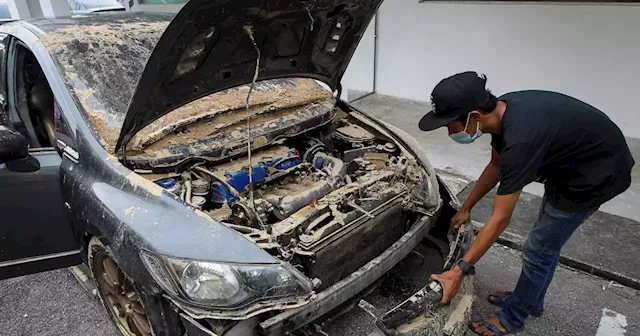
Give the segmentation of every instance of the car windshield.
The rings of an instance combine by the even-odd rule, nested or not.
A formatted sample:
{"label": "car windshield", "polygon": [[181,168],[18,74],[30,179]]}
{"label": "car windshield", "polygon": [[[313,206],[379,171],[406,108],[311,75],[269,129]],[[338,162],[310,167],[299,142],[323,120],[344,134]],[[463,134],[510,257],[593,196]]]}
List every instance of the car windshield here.
{"label": "car windshield", "polygon": [[[128,105],[143,71],[147,60],[173,15],[163,14],[124,13],[115,15],[104,16],[98,15],[82,16],[60,22],[52,27],[45,22],[41,23],[36,20],[34,24],[46,33],[39,37],[56,60],[60,71],[64,78],[69,90],[76,99],[76,103],[89,120],[95,120],[95,115],[100,115],[107,126],[113,129],[117,136],[124,120]],[[103,139],[102,143],[111,153],[113,144]]]}

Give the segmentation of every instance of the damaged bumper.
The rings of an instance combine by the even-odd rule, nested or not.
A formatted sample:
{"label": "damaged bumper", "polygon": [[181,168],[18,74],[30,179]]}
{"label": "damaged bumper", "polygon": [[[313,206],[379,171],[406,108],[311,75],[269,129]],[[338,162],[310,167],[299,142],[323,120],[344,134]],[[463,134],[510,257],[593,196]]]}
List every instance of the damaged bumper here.
{"label": "damaged bumper", "polygon": [[[261,323],[260,327],[266,335],[280,335],[288,331],[294,330],[312,321],[342,304],[369,286],[392,268],[420,243],[425,234],[432,228],[438,216],[434,217],[425,217],[410,231],[384,253],[347,278],[318,294],[317,298],[301,308],[285,311]],[[460,295],[449,305],[433,307],[424,311],[416,318],[406,322],[399,326],[397,335],[455,335],[460,330],[465,330],[469,317],[473,295],[473,277],[467,277],[460,291]],[[472,230],[466,228],[451,238],[451,250],[445,268],[451,267],[452,262],[465,253],[472,238]]]}
{"label": "damaged bumper", "polygon": [[[466,334],[467,328],[467,324],[470,319],[472,306],[474,301],[473,290],[473,286],[474,276],[466,276],[457,296],[448,305],[443,305],[436,303],[419,312],[414,318],[404,321],[391,328],[383,322],[384,316],[376,320],[376,330],[368,336],[461,336]],[[414,302],[419,301],[424,294],[423,288],[398,306],[402,306],[410,302]]]}
{"label": "damaged bumper", "polygon": [[[404,235],[383,253],[349,276],[307,300],[285,307],[282,312],[260,323],[258,327],[260,335],[282,335],[306,325],[348,301],[370,286],[410,253],[434,226],[439,217],[439,213],[434,216],[424,216]],[[473,277],[466,277],[459,294],[448,306],[435,305],[420,312],[416,318],[400,323],[391,333],[379,331],[371,335],[399,335],[403,336],[432,335],[462,335],[466,329],[473,300]],[[203,310],[196,311],[180,304],[180,315],[189,335],[217,335],[199,323],[204,318],[222,318],[217,314]],[[445,270],[461,255],[465,253],[472,238],[472,231],[467,228],[449,237],[451,249],[445,264]],[[415,297],[410,297],[406,302]]]}
{"label": "damaged bumper", "polygon": [[[383,253],[347,277],[315,295],[308,302],[304,302],[299,306],[283,306],[282,312],[260,323],[258,329],[265,335],[280,335],[299,328],[311,322],[334,309],[371,285],[386,273],[413,250],[433,227],[438,219],[437,216],[424,216],[404,235]],[[216,335],[201,325],[199,320],[210,318],[218,319],[223,318],[239,319],[239,315],[222,317],[219,312],[215,312],[189,307],[166,296],[177,308],[183,323],[191,335]],[[253,311],[251,315],[256,315]]]}

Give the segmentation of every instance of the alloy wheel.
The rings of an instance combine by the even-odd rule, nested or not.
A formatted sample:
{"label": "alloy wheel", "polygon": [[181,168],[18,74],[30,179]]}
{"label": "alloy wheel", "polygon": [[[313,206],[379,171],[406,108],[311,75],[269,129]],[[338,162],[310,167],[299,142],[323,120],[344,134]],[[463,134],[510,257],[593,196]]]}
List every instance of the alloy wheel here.
{"label": "alloy wheel", "polygon": [[98,289],[107,309],[120,330],[127,336],[152,336],[151,328],[143,306],[137,293],[133,285],[119,268],[113,259],[103,252],[99,252],[94,258],[95,276],[97,281]]}

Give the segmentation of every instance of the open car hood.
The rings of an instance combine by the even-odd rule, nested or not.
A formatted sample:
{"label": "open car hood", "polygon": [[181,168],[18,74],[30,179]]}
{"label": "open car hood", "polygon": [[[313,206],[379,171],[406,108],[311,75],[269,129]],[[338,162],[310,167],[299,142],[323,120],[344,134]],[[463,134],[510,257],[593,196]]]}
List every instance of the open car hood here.
{"label": "open car hood", "polygon": [[[155,120],[182,105],[209,94],[252,82],[256,69],[257,47],[260,51],[258,80],[288,77],[305,77],[317,79],[336,89],[359,42],[382,0],[214,0],[190,0],[173,19],[161,37],[148,61],[128,108],[116,146],[116,150],[124,148],[136,133]],[[251,34],[256,41],[253,45]]]}

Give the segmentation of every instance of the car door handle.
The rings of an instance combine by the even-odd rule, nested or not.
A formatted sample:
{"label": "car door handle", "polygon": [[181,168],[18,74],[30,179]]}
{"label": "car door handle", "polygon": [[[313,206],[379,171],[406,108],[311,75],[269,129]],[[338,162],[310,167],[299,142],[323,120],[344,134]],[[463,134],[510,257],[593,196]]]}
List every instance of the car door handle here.
{"label": "car door handle", "polygon": [[57,144],[61,151],[62,151],[62,155],[70,159],[72,162],[77,163],[79,162],[79,153],[64,142],[60,140],[57,140]]}

